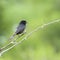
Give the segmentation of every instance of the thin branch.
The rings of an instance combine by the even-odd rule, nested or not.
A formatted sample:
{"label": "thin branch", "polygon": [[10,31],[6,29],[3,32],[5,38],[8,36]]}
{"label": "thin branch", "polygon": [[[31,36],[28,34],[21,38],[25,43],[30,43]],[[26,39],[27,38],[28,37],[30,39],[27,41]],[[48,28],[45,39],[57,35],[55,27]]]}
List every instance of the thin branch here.
{"label": "thin branch", "polygon": [[14,40],[8,39],[11,40],[9,43],[1,48],[0,49],[1,50],[5,49],[7,47],[12,44],[15,44],[17,39],[24,35],[26,32],[25,30],[22,34],[18,35],[18,37]]}
{"label": "thin branch", "polygon": [[[8,51],[17,45],[20,44],[33,34],[35,32],[39,30],[44,28],[45,27],[54,23],[56,23],[60,21],[60,19],[55,19],[54,21],[44,24],[40,26],[39,26],[29,33],[23,38],[22,37],[22,41],[21,39],[20,41],[15,43],[15,44],[10,47],[6,49],[1,52],[0,51],[0,56],[4,53]],[[8,45],[9,45],[9,44],[8,43]]]}

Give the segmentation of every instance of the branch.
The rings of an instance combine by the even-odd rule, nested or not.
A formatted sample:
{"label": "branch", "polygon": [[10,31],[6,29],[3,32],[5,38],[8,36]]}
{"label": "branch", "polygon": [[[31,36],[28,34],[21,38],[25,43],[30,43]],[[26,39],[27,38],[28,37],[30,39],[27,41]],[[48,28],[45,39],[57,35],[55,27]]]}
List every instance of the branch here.
{"label": "branch", "polygon": [[[44,24],[40,26],[39,26],[29,33],[23,38],[22,37],[22,41],[21,39],[20,41],[15,43],[15,44],[8,48],[0,52],[0,56],[4,53],[15,47],[17,45],[22,43],[23,42],[35,32],[44,28],[45,27],[54,23],[56,23],[60,21],[60,19],[55,19],[54,21]],[[11,43],[7,44],[8,45]]]}

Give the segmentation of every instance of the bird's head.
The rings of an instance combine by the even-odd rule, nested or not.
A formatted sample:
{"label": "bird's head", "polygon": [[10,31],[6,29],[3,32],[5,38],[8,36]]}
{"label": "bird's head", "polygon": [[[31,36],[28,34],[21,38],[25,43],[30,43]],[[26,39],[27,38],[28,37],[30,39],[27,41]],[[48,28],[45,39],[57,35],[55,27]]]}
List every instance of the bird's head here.
{"label": "bird's head", "polygon": [[26,25],[27,21],[26,23],[26,20],[21,20],[20,24],[22,24]]}

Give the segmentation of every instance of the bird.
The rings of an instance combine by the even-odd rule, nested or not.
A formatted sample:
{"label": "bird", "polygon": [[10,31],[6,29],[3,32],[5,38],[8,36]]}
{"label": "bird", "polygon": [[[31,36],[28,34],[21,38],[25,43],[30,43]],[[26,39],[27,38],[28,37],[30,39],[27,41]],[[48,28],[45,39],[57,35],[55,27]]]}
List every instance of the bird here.
{"label": "bird", "polygon": [[23,33],[26,28],[27,21],[25,20],[21,20],[17,28],[15,33],[10,37],[10,40],[12,40],[15,36]]}
{"label": "bird", "polygon": [[25,29],[26,29],[26,27],[27,21],[25,20],[21,20],[18,26],[17,27],[17,28],[14,34],[9,38],[10,42],[10,43],[5,46],[1,48],[0,47],[0,52],[10,45],[11,43],[15,44],[16,42],[14,39],[12,42],[12,40],[16,35],[23,34]]}

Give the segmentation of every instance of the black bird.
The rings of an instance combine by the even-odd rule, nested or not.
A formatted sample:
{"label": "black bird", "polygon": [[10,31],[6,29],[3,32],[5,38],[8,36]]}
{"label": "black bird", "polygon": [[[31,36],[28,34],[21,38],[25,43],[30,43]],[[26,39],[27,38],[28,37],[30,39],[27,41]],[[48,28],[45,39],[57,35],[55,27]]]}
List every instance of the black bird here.
{"label": "black bird", "polygon": [[19,24],[16,31],[13,35],[13,36],[10,37],[10,40],[14,38],[15,35],[18,35],[23,33],[26,27],[26,22],[27,24],[26,20],[22,20]]}
{"label": "black bird", "polygon": [[28,23],[24,20],[22,20],[19,24],[15,33],[11,36],[9,40],[12,42],[10,43],[5,46],[1,48],[0,47],[0,52],[4,49],[10,45],[10,44],[15,42],[15,40],[11,41],[15,36],[23,33],[26,27],[26,23]]}
{"label": "black bird", "polygon": [[15,31],[16,35],[23,33],[26,27],[26,22],[27,21],[23,20],[19,23],[19,26],[17,28],[16,33]]}

